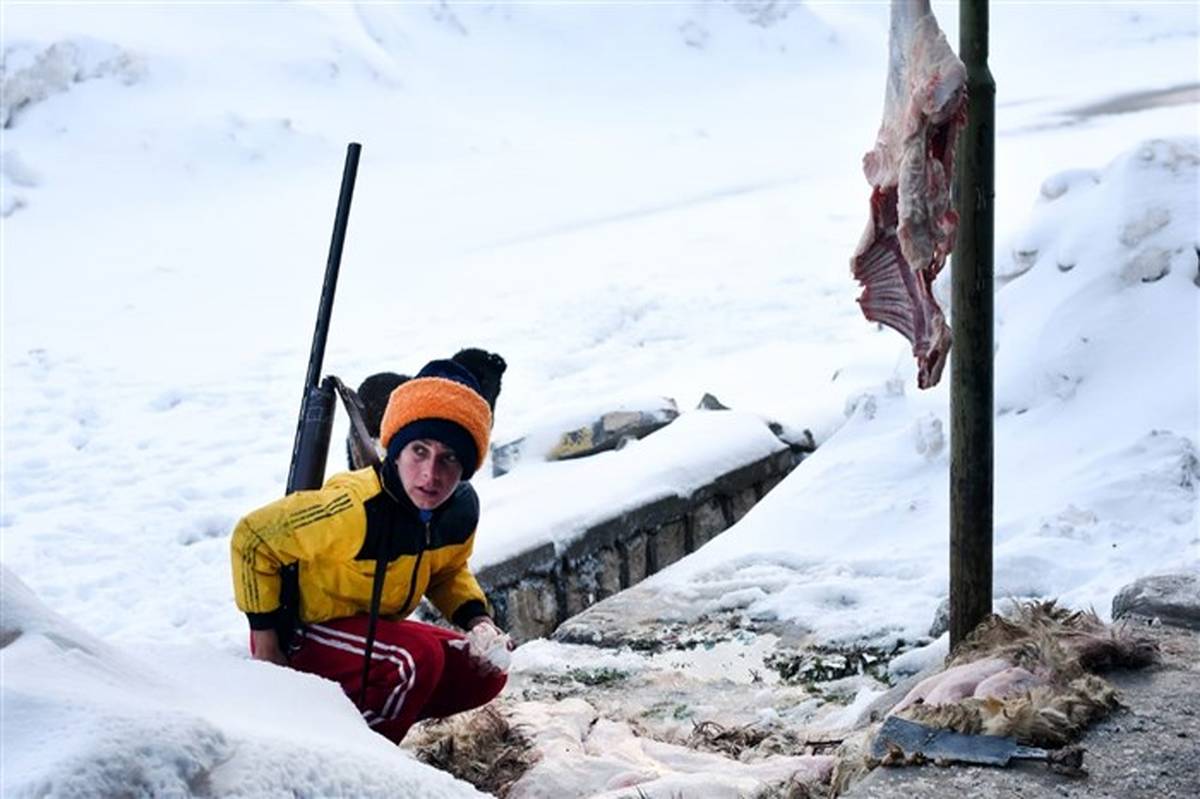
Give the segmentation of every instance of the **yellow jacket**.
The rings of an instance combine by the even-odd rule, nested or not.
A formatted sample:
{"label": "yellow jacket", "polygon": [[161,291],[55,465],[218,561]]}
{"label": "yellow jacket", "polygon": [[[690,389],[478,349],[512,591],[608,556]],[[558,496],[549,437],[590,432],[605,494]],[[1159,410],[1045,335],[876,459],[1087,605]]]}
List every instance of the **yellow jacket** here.
{"label": "yellow jacket", "polygon": [[382,543],[387,547],[387,571],[380,608],[381,616],[406,617],[426,594],[443,615],[461,626],[472,617],[487,613],[486,597],[467,565],[479,516],[478,498],[468,482],[460,484],[453,495],[424,524],[406,495],[394,500],[371,468],[333,475],[320,490],[295,492],[247,515],[238,522],[231,539],[234,592],[237,606],[248,615],[253,630],[276,627],[282,586],[281,568],[298,565],[300,623],[313,623],[369,612],[376,560]]}

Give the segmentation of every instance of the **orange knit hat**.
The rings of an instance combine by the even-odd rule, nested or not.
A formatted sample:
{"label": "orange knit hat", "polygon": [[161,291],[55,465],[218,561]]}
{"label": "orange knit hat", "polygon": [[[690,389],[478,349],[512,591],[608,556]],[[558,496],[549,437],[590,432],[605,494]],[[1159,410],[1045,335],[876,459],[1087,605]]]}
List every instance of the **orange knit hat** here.
{"label": "orange knit hat", "polygon": [[[455,449],[463,463],[463,480],[468,479],[482,464],[487,455],[492,419],[490,407],[479,392],[474,378],[466,369],[451,361],[442,360],[429,363],[414,377],[392,391],[380,425],[380,444],[390,452],[392,440],[399,432],[407,442],[418,438],[453,439],[442,442]],[[462,432],[473,445],[475,459],[473,463],[466,462],[465,454],[454,444],[463,438]],[[439,429],[450,435],[438,435]]]}

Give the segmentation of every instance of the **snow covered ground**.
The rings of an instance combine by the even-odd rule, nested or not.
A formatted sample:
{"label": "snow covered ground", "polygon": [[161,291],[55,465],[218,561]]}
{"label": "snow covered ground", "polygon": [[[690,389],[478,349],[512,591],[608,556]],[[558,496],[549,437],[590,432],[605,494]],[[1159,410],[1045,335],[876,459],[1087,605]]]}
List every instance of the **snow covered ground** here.
{"label": "snow covered ground", "polygon": [[[922,635],[946,586],[948,386],[918,394],[904,341],[861,320],[847,261],[866,221],[868,188],[857,167],[879,124],[886,53],[886,6],[863,4],[732,3],[497,5],[426,4],[56,5],[14,2],[3,5],[2,328],[3,787],[4,795],[94,793],[125,781],[163,792],[368,794],[386,778],[446,797],[471,792],[375,741],[327,684],[244,661],[245,623],[231,603],[227,536],[238,516],[282,492],[346,141],[365,144],[325,368],[352,383],[381,368],[408,371],[466,345],[499,350],[509,362],[494,438],[511,441],[581,400],[603,407],[646,396],[671,396],[687,409],[707,390],[735,409],[814,432],[823,447],[735,528],[649,584],[666,598],[731,597],[750,615],[794,619],[826,639],[911,640]],[[1146,572],[1200,568],[1197,500],[1200,417],[1197,10],[1193,4],[993,3],[991,52],[997,92],[996,595],[1052,595],[1105,612],[1114,589]],[[503,556],[549,506],[575,497],[578,517],[608,510],[607,480],[658,447],[652,437],[568,478],[533,466],[477,485],[485,503],[479,560]],[[713,439],[674,436],[682,464],[713,455]],[[1124,101],[1121,113],[1096,107],[1111,97],[1171,89],[1167,103]],[[954,6],[935,7],[952,43],[957,40]]]}

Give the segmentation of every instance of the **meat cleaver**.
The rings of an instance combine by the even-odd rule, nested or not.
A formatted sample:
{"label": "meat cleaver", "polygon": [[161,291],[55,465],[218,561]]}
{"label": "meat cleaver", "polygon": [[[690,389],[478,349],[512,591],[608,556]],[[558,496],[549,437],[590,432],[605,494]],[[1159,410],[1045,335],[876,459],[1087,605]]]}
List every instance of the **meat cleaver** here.
{"label": "meat cleaver", "polygon": [[1024,759],[1054,761],[1052,754],[1044,749],[1018,745],[1013,738],[989,735],[971,735],[928,726],[895,716],[889,716],[878,731],[871,746],[871,756],[885,762],[894,761],[899,749],[906,759],[918,754],[931,761],[940,760],[967,763],[1006,766],[1013,759]]}

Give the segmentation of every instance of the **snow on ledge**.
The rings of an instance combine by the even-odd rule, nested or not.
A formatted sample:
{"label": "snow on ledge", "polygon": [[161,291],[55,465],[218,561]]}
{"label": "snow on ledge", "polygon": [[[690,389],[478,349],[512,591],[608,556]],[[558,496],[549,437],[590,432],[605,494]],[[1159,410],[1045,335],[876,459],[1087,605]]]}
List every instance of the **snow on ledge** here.
{"label": "snow on ledge", "polygon": [[616,515],[670,496],[686,497],[723,474],[787,448],[758,415],[733,411],[690,411],[656,432],[617,451],[605,452],[575,460],[528,464],[509,474],[477,485],[482,507],[480,526],[471,566],[477,570],[550,542],[561,552],[589,528]]}

